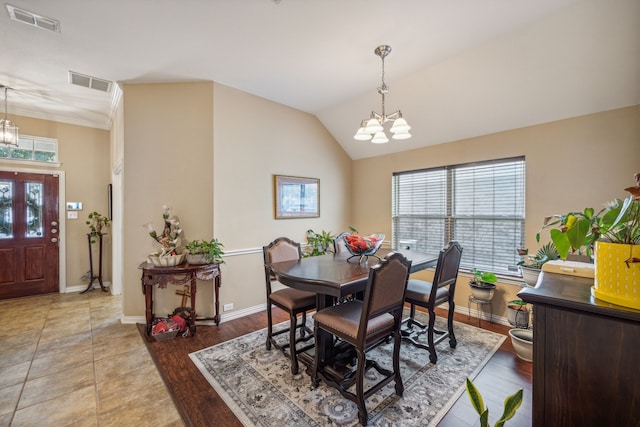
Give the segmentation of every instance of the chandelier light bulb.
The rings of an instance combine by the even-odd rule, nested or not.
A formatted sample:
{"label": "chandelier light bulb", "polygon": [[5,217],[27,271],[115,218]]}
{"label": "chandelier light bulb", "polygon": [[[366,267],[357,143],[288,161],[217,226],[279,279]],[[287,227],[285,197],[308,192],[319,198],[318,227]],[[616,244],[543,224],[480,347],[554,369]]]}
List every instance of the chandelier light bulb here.
{"label": "chandelier light bulb", "polygon": [[379,144],[386,143],[389,141],[387,137],[384,132],[380,131],[381,132],[377,132],[371,140],[372,144],[373,143]]}
{"label": "chandelier light bulb", "polygon": [[396,119],[393,125],[390,130],[390,132],[394,133],[401,132],[407,132],[412,128],[408,124],[404,118],[400,117],[400,118]]}
{"label": "chandelier light bulb", "polygon": [[354,139],[359,140],[370,140],[373,136],[369,133],[367,133],[364,126],[361,126],[358,130],[356,134],[354,135]]}

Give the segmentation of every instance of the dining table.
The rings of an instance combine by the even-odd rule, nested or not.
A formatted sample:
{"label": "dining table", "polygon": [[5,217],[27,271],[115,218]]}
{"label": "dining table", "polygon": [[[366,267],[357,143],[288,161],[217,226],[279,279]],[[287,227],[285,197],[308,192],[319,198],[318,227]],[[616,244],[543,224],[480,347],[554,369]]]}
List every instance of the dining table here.
{"label": "dining table", "polygon": [[[341,299],[349,296],[361,294],[366,288],[370,268],[378,263],[379,259],[374,256],[365,257],[361,259],[355,258],[347,251],[337,253],[303,258],[296,260],[270,263],[269,267],[279,282],[290,287],[316,293],[316,310],[319,311],[334,304]],[[336,357],[337,351],[330,333],[320,330],[315,338],[315,347],[307,352],[299,354],[299,360],[309,367],[313,365],[314,352],[318,352],[321,362],[330,361]],[[393,250],[401,253],[408,259],[412,261],[410,272],[412,273],[436,266],[438,259],[438,254],[430,254],[409,250]],[[393,249],[381,248],[374,254],[381,259],[385,257]]]}

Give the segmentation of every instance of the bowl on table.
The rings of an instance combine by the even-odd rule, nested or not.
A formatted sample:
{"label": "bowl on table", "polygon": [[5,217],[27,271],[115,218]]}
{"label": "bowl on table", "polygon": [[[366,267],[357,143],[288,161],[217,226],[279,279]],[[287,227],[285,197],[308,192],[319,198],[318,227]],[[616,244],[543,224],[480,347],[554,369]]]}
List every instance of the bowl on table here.
{"label": "bowl on table", "polygon": [[380,260],[375,254],[383,243],[385,235],[381,233],[373,234],[366,236],[357,235],[355,234],[345,235],[341,238],[344,240],[347,251],[351,254],[347,261],[349,261],[357,257],[359,262],[366,261],[370,255]]}

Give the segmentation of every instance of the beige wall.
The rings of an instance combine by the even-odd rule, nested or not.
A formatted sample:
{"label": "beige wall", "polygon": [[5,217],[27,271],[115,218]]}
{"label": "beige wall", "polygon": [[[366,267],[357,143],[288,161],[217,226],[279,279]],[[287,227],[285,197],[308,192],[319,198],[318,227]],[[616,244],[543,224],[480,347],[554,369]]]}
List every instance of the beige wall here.
{"label": "beige wall", "polygon": [[[590,206],[597,208],[613,198],[626,196],[623,189],[633,183],[633,173],[640,171],[640,106],[626,108],[483,136],[381,157],[353,161],[353,206],[359,206],[353,212],[353,222],[363,230],[381,231],[391,237],[391,177],[393,172],[525,155],[527,168],[526,223],[526,246],[531,249],[538,248],[534,235],[541,226],[545,216],[584,208]],[[501,283],[493,301],[493,313],[506,317],[505,302],[514,299],[519,287]],[[469,293],[466,277],[460,277],[456,294],[456,305],[466,306]]]}
{"label": "beige wall", "polygon": [[[340,232],[347,226],[350,217],[351,161],[339,145],[314,116],[216,83],[214,94],[214,233],[224,244],[228,256],[223,271],[222,303],[233,303],[236,310],[265,304],[264,274],[261,247],[280,236],[287,236],[297,241],[306,242],[306,230]],[[274,220],[273,174],[320,178],[320,218]]]}
{"label": "beige wall", "polygon": [[[350,160],[315,117],[301,112],[225,86],[209,83],[123,85],[124,159],[124,316],[140,316],[144,315],[144,300],[140,288],[140,273],[136,267],[154,247],[142,224],[152,221],[157,229],[161,223],[161,205],[167,203],[180,218],[187,239],[209,239],[215,236],[225,245],[226,263],[222,268],[221,306],[233,302],[235,312],[265,303],[261,247],[282,234],[303,242],[308,228],[338,231],[345,227],[349,218]],[[321,218],[275,221],[273,216],[272,174],[285,174],[321,178]],[[196,308],[200,315],[213,315],[211,282],[199,282]],[[156,314],[166,313],[179,305],[180,297],[174,294],[175,288],[168,291],[156,291]]]}
{"label": "beige wall", "polygon": [[[66,287],[85,286],[89,283],[80,279],[89,271],[89,259],[86,234],[89,230],[86,224],[87,216],[90,212],[97,211],[106,215],[108,206],[107,187],[110,180],[109,149],[110,151],[109,131],[21,116],[11,117],[19,127],[20,134],[58,139],[60,170],[65,172],[66,184],[66,201],[83,202],[83,210],[79,212],[78,219],[65,219],[66,235],[61,237],[65,239],[66,249]],[[104,267],[103,276],[105,281],[110,280],[111,272],[110,236],[106,236],[104,250]],[[0,166],[21,167],[10,162],[3,162]],[[66,212],[65,207],[60,205],[60,212]],[[30,164],[24,168],[35,169]],[[93,261],[96,268],[97,275],[97,261]]]}
{"label": "beige wall", "polygon": [[[123,119],[124,153],[123,178],[124,183],[123,220],[123,314],[127,316],[144,315],[144,299],[141,290],[139,264],[146,260],[146,255],[159,250],[142,225],[151,221],[157,230],[163,227],[162,206],[166,204],[172,208],[172,213],[180,219],[186,239],[202,239],[212,235],[213,158],[212,108],[213,87],[210,82],[197,83],[145,84],[123,84]],[[157,292],[157,314],[165,314],[180,305],[180,297],[174,294],[175,288],[167,292]]]}

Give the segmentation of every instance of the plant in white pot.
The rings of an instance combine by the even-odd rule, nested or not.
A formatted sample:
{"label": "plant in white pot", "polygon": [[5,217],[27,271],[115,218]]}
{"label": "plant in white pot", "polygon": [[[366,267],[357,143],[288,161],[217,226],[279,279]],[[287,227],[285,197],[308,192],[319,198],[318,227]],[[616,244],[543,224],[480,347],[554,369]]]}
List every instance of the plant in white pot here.
{"label": "plant in white pot", "polygon": [[518,263],[525,284],[532,287],[536,285],[539,275],[544,264],[549,261],[559,259],[560,255],[552,242],[549,242],[538,249],[535,256],[530,256],[527,249],[518,249],[518,254],[524,259]]}
{"label": "plant in white pot", "polygon": [[[566,259],[568,254],[583,251],[589,254],[595,252],[595,281],[591,291],[593,296],[607,302],[640,310],[640,173],[635,173],[636,185],[624,189],[632,195],[624,200],[616,199],[606,204],[597,214],[593,208],[586,208],[581,212],[573,212],[563,215],[555,215],[546,219],[542,229],[549,229],[549,234],[562,259]],[[535,236],[539,241],[540,232]]]}
{"label": "plant in white pot", "polygon": [[201,240],[193,240],[188,242],[185,246],[185,250],[187,253],[187,262],[194,265],[201,264],[211,264],[209,263],[222,264],[225,262],[221,256],[225,254],[222,250],[223,244],[219,242],[215,237],[209,241]]}
{"label": "plant in white pot", "polygon": [[474,269],[474,274],[473,278],[469,283],[472,295],[475,298],[482,301],[488,301],[492,300],[496,288],[497,276],[491,272],[483,272],[477,269]]}

